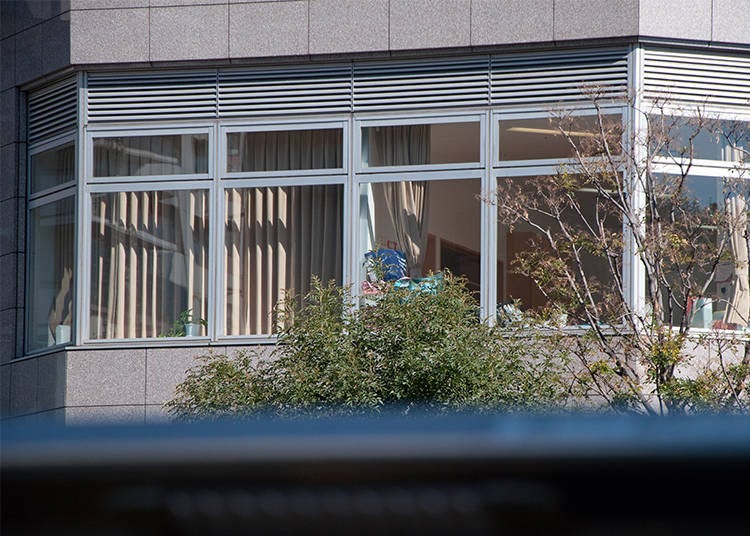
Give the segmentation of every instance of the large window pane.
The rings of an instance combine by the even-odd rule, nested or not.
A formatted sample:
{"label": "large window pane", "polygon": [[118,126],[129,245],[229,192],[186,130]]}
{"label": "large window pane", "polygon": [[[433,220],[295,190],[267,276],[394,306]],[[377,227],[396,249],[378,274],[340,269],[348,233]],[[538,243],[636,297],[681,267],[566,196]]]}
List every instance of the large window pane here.
{"label": "large window pane", "polygon": [[255,132],[234,132],[227,134],[227,172],[278,171],[314,169],[339,169],[343,167],[343,130],[338,129],[329,129]]}
{"label": "large window pane", "polygon": [[[578,258],[587,283],[597,298],[602,299],[613,287],[613,269],[620,271],[622,219],[594,188],[581,184],[571,192],[577,182],[576,177],[566,176],[566,185],[562,187],[560,178],[552,176],[500,179],[498,196],[511,196],[515,199],[522,199],[520,204],[529,221],[522,217],[511,227],[498,223],[498,309],[501,314],[510,312],[508,307],[519,301],[522,309],[539,311],[554,306],[562,307],[568,324],[579,324],[584,322],[582,311],[571,307],[569,283],[561,275],[567,272],[581,289],[584,282],[578,268]],[[609,250],[617,253],[614,258],[608,258],[605,251],[595,246],[602,243],[607,240]],[[541,231],[549,232],[557,247],[557,253],[553,253],[548,236]],[[550,281],[537,285],[549,275]],[[565,270],[556,264],[562,261]]]}
{"label": "large window pane", "polygon": [[67,183],[75,180],[75,143],[71,143],[32,155],[30,163],[31,168],[30,173],[31,188],[30,189],[32,194],[43,190]]}
{"label": "large window pane", "polygon": [[477,163],[481,160],[480,122],[461,122],[459,123],[446,123],[367,127],[362,129],[362,164],[366,167],[424,165],[434,164]]}
{"label": "large window pane", "polygon": [[[154,192],[122,192],[92,194],[90,335],[92,339],[136,338],[206,334],[201,321],[207,321],[207,292],[209,195],[204,191],[158,191]],[[197,332],[186,328],[181,321],[190,314],[198,325]]]}
{"label": "large window pane", "polygon": [[322,185],[316,186],[267,187],[225,190],[224,198],[226,214],[225,225],[225,267],[226,335],[272,334],[275,326],[274,307],[284,296],[287,290],[299,295],[309,291],[311,278],[316,277],[325,282],[332,280],[341,283],[343,232],[343,185]]}
{"label": "large window pane", "polygon": [[679,161],[694,159],[703,159],[721,161],[737,161],[746,158],[750,147],[750,123],[739,121],[709,119],[698,117],[684,117],[656,115],[649,118],[651,148],[655,155],[671,157]]}
{"label": "large window pane", "polygon": [[204,174],[208,172],[208,134],[184,134],[182,135],[166,135],[94,138],[93,144],[94,148],[93,177],[140,176],[194,174]]}
{"label": "large window pane", "polygon": [[55,345],[71,342],[73,325],[73,288],[75,209],[74,197],[69,197],[64,199],[35,208],[30,211],[29,238],[29,269],[28,292],[29,321],[27,337],[27,350],[32,351]]}
{"label": "large window pane", "polygon": [[480,181],[473,179],[463,180],[411,181],[365,184],[360,187],[360,259],[363,267],[362,281],[373,284],[379,276],[367,260],[368,253],[380,250],[395,250],[405,262],[405,273],[393,274],[419,278],[448,269],[455,275],[462,275],[468,279],[470,289],[478,292],[480,283],[480,226],[481,202],[478,198],[480,191]]}
{"label": "large window pane", "polygon": [[[748,215],[749,182],[702,176],[660,176],[656,184],[657,196],[662,199],[659,208],[661,218],[674,234],[681,234],[685,242],[675,241],[665,251],[665,264],[671,295],[664,290],[662,298],[666,321],[676,325],[687,312],[691,326],[697,328],[737,329],[748,325],[750,314],[750,282],[748,278],[748,254],[750,230]],[[700,296],[696,296],[707,283],[706,291]],[[689,296],[686,289],[692,289]]]}
{"label": "large window pane", "polygon": [[[570,116],[561,118],[550,117],[500,120],[499,125],[499,161],[514,160],[569,158],[577,156],[572,143],[582,151],[582,156],[592,156],[601,152],[603,139],[601,134],[598,116]],[[622,120],[620,114],[602,115],[605,133],[612,152],[619,153],[622,128]]]}

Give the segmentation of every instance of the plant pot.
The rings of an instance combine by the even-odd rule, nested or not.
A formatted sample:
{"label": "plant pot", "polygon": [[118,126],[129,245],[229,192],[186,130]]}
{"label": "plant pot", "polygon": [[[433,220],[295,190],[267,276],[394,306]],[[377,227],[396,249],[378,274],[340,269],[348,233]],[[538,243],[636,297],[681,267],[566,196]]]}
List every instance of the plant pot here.
{"label": "plant pot", "polygon": [[185,337],[196,337],[201,336],[201,329],[202,327],[200,323],[193,323],[189,322],[185,324]]}

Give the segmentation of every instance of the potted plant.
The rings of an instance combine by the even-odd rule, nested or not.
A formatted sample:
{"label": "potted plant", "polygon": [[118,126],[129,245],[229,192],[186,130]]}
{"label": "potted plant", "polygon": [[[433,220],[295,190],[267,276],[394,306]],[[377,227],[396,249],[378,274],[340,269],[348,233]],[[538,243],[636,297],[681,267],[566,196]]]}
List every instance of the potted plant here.
{"label": "potted plant", "polygon": [[179,323],[183,326],[184,336],[191,337],[201,336],[202,332],[201,327],[207,327],[207,321],[192,313],[192,309],[188,309],[181,312],[179,316]]}

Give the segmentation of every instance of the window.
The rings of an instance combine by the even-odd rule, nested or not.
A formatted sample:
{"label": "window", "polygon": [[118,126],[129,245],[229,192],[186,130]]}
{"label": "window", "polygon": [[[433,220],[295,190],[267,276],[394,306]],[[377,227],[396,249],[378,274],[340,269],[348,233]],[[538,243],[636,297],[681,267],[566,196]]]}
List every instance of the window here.
{"label": "window", "polygon": [[449,122],[451,123],[411,123],[391,125],[364,126],[362,130],[361,162],[363,167],[417,166],[474,163],[481,163],[481,125],[479,121],[465,121]]}
{"label": "window", "polygon": [[197,134],[175,134],[136,136],[117,136],[97,137],[93,138],[93,177],[146,177],[150,176],[208,174],[208,134],[195,133]]}
{"label": "window", "polygon": [[232,132],[227,133],[227,172],[247,172],[334,169],[343,168],[343,129],[339,128],[323,129]]}
{"label": "window", "polygon": [[32,154],[30,158],[30,193],[34,194],[75,181],[75,145],[72,141],[64,145]]}
{"label": "window", "polygon": [[201,190],[163,190],[96,193],[91,195],[91,272],[89,336],[93,339],[147,338],[183,335],[180,319],[185,313],[206,321],[208,317],[208,272],[209,194]]}
{"label": "window", "polygon": [[53,346],[66,344],[72,341],[74,320],[73,293],[74,278],[75,208],[75,196],[68,196],[30,208],[28,249],[29,259],[29,282],[27,298],[28,313],[27,350],[34,351]]}

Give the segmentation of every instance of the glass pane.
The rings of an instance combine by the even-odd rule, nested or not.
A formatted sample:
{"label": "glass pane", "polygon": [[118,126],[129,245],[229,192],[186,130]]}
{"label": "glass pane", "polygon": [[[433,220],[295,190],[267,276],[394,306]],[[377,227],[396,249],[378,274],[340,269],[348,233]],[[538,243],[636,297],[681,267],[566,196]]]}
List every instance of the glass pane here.
{"label": "glass pane", "polygon": [[366,167],[395,166],[464,163],[476,163],[480,161],[480,122],[461,122],[412,125],[367,127],[362,129],[362,164]]}
{"label": "glass pane", "polygon": [[206,335],[207,312],[209,218],[209,194],[205,191],[159,191],[155,192],[123,192],[92,194],[90,337],[94,339],[111,339],[198,335]]}
{"label": "glass pane", "polygon": [[[601,137],[597,116],[570,116],[562,118],[551,117],[501,120],[499,124],[499,160],[517,160],[563,158],[570,158],[576,156],[571,141],[581,150],[584,156],[593,156],[601,152]],[[620,141],[622,130],[622,120],[620,114],[603,115],[606,134],[613,152],[617,153],[621,151]]]}
{"label": "glass pane", "polygon": [[316,277],[325,282],[333,280],[340,284],[342,276],[343,214],[343,185],[322,185],[316,186],[271,187],[238,189],[227,189],[224,194],[226,215],[225,224],[225,259],[226,335],[271,334],[275,329],[274,307],[284,296],[286,291],[304,295],[309,289],[311,278]]}
{"label": "glass pane", "polygon": [[168,135],[121,137],[94,138],[94,162],[93,173],[94,177],[135,176],[174,175],[208,173],[208,134],[185,134],[183,135]]}
{"label": "glass pane", "polygon": [[75,205],[73,196],[30,210],[29,235],[29,269],[28,292],[29,322],[27,336],[27,350],[32,351],[55,345],[69,343],[72,339],[74,313],[73,309],[74,253]]}
{"label": "glass pane", "polygon": [[[569,176],[566,190],[558,187],[560,182],[557,176],[500,179],[498,195],[523,196],[523,204],[533,225],[519,219],[512,228],[502,223],[498,223],[498,270],[497,274],[498,302],[498,313],[501,319],[512,312],[514,301],[520,301],[521,309],[538,311],[556,305],[562,308],[565,315],[564,322],[571,325],[585,323],[582,311],[572,308],[566,295],[567,285],[557,288],[558,282],[546,283],[542,290],[536,282],[545,275],[554,274],[558,277],[563,273],[555,264],[560,258],[579,283],[583,283],[571,254],[570,241],[562,233],[563,225],[577,246],[586,280],[597,296],[603,296],[613,285],[612,269],[604,252],[585,245],[601,243],[590,229],[603,229],[613,248],[618,249],[618,238],[622,236],[621,219],[594,189],[581,185],[574,190],[573,202],[557,195],[576,185],[574,176]],[[540,228],[550,232],[559,249],[559,257],[551,254],[552,248],[547,237],[541,233]],[[620,270],[621,252],[615,256],[616,270]],[[538,268],[544,271],[532,276],[530,272]],[[559,210],[559,221],[553,214]],[[545,261],[553,261],[548,267]]]}
{"label": "glass pane", "polygon": [[75,180],[75,144],[72,142],[66,145],[32,155],[30,163],[31,167],[31,193],[35,193],[50,188]]}
{"label": "glass pane", "polygon": [[227,134],[227,172],[277,171],[315,169],[339,169],[343,167],[343,129],[318,129],[308,130],[255,132],[236,132]]}
{"label": "glass pane", "polygon": [[668,156],[678,160],[703,159],[722,161],[739,161],[750,148],[750,123],[738,121],[720,120],[670,116],[651,116],[649,120],[650,130],[650,142],[653,153],[662,156]]}
{"label": "glass pane", "polygon": [[[748,277],[748,267],[750,227],[748,217],[748,203],[750,183],[713,177],[689,176],[684,180],[677,176],[660,176],[655,187],[669,195],[659,195],[662,200],[659,210],[663,222],[675,221],[674,230],[687,238],[685,242],[674,242],[666,251],[667,265],[675,267],[667,275],[669,286],[673,290],[671,298],[664,288],[663,302],[665,321],[678,325],[687,311],[691,327],[697,328],[734,329],[747,326],[750,313],[750,281]],[[707,282],[706,291],[700,297],[696,296]],[[689,295],[685,292],[686,285],[692,290]],[[690,263],[688,259],[694,259],[698,262]]]}
{"label": "glass pane", "polygon": [[[367,184],[360,186],[360,255],[364,293],[382,281],[390,282],[402,277],[417,279],[448,269],[455,275],[466,276],[471,290],[480,291],[480,220],[481,208],[479,179],[465,180],[413,181]],[[384,264],[378,268],[369,261],[373,256]]]}

